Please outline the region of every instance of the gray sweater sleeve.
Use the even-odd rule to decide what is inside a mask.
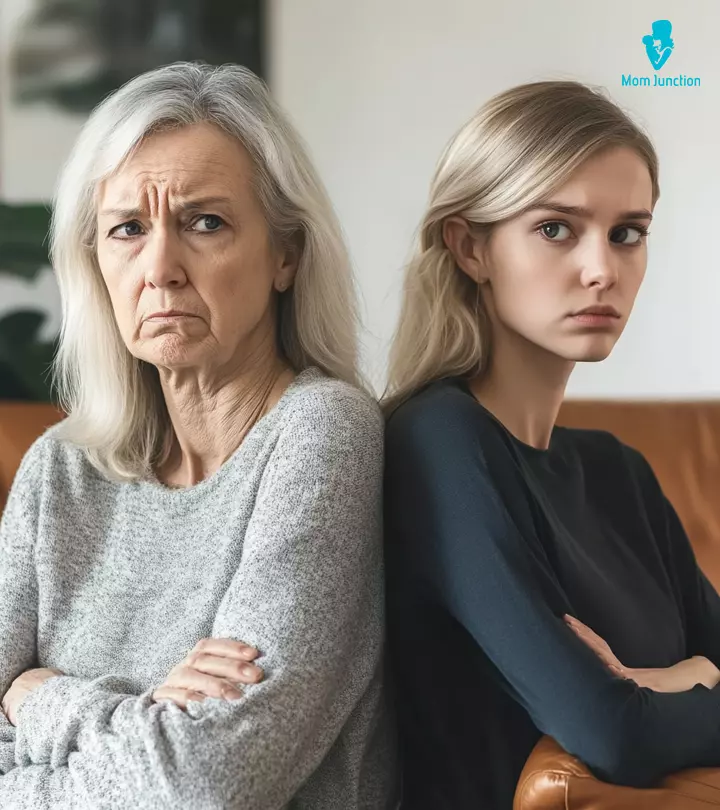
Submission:
[[[212,635],[237,638],[260,648],[265,682],[245,688],[244,698],[231,702],[212,699],[190,704],[186,713],[169,702],[153,703],[149,691],[137,697],[116,693],[112,684],[69,677],[52,678],[28,697],[18,713],[18,747],[23,764],[0,778],[0,806],[24,810],[67,807],[92,808],[163,808],[194,807],[248,810],[275,810],[285,806],[327,753],[377,668],[382,646],[381,493],[382,464],[382,420],[377,406],[358,392],[349,391],[295,417],[291,413],[266,468],[244,542],[242,560],[215,619]],[[9,635],[10,627],[2,621],[0,637]],[[26,598],[19,593],[14,600],[27,606]]]
[[[29,486],[27,464],[22,462],[0,523],[0,696],[4,695],[16,677],[34,666],[34,657],[37,615],[37,588],[33,555],[38,507],[37,490]],[[15,729],[0,710],[0,774],[6,773],[14,767],[16,738]]]

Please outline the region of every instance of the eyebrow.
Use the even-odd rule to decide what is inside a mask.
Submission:
[[[549,210],[564,214],[586,218],[590,218],[594,215],[591,210],[583,206],[564,205],[553,201],[546,201],[534,204],[525,209],[525,212],[537,210]],[[632,220],[645,219],[652,220],[653,216],[648,210],[644,209],[622,212],[618,218]]]
[[[224,196],[208,196],[208,197],[193,199],[182,203],[174,208],[174,212],[187,212],[201,211],[207,208],[220,204],[227,204],[232,202],[231,198]],[[125,208],[119,207],[117,208],[104,208],[99,213],[100,216],[111,216],[123,219],[130,219],[137,218],[146,213],[146,210],[138,207],[133,207]]]

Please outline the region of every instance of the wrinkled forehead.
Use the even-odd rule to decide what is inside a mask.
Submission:
[[[97,188],[98,207],[127,207],[138,204],[149,195],[159,198],[173,199],[181,202],[197,197],[218,197],[227,196],[241,198],[251,192],[254,170],[250,155],[241,143],[210,124],[200,124],[150,134],[146,136],[116,170],[100,181]]]

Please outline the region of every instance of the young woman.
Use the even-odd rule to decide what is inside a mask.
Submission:
[[[698,568],[684,530],[643,457],[607,433],[564,429],[554,425],[574,364],[606,359],[624,329],[647,267],[647,231],[659,195],[657,158],[649,139],[603,93],[574,82],[539,82],[516,87],[491,99],[449,144],[436,170],[416,256],[408,266],[400,323],[392,350],[386,447],[386,542],[390,639],[404,762],[404,809],[510,810],[520,770],[541,734],[549,734],[607,781],[640,786],[688,765],[720,765],[720,599]]]

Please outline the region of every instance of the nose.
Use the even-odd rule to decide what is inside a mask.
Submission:
[[[607,238],[603,237],[589,243],[583,259],[581,278],[584,287],[591,289],[600,290],[610,289],[618,283],[618,257],[612,245],[608,243]]]
[[[155,228],[145,249],[145,285],[151,288],[180,288],[186,284],[187,278],[183,264],[181,247],[179,238],[168,229]]]

